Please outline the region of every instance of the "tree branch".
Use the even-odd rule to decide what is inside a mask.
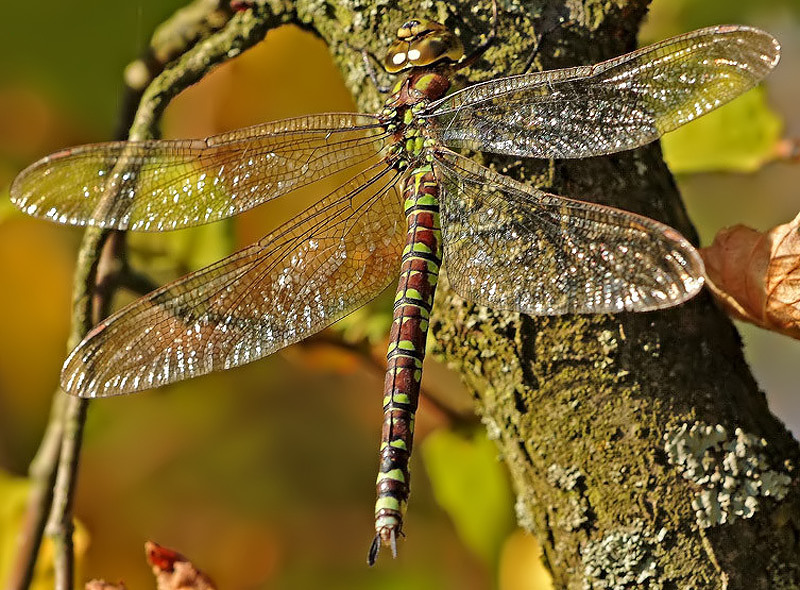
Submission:
[[[228,3],[220,0],[197,0],[193,4],[180,11],[158,29],[146,57],[132,63],[126,70],[126,95],[120,126],[120,134],[134,140],[157,137],[160,118],[169,101],[185,88],[197,81],[215,66],[231,58],[260,41],[268,29],[288,21],[289,15],[278,3],[274,11],[264,2],[252,3],[252,9],[233,15]],[[24,526],[19,538],[17,560],[13,569],[9,588],[27,588],[32,580],[33,569],[41,540],[47,506],[51,507],[47,530],[55,545],[56,588],[72,589],[74,563],[72,508],[83,429],[88,405],[87,400],[68,397],[58,390],[54,397],[50,420],[40,448],[30,470],[32,485]],[[121,262],[124,258],[124,233],[88,229],[81,246],[75,277],[72,328],[68,344],[72,349],[91,328],[108,315],[112,297],[119,283],[141,285],[142,281],[136,277],[122,277]],[[165,70],[166,63],[179,56],[177,62]],[[112,193],[104,198],[116,198]]]

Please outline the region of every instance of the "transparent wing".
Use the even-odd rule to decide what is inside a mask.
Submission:
[[[406,227],[396,181],[399,172],[379,165],[358,175],[300,215],[297,219],[250,246],[210,266],[175,281],[130,304],[95,327],[67,359],[61,375],[65,391],[85,397],[102,397],[142,390],[250,362],[315,333],[378,295],[397,276]]]
[[[444,261],[450,283],[459,294],[468,299],[491,307],[539,315],[653,310],[676,305],[692,297],[702,286],[703,264],[695,249],[676,231],[658,222],[626,211],[548,194],[493,172],[468,159],[448,151],[437,153],[434,169],[442,184],[441,213],[444,244]]]
[[[375,117],[356,114],[331,113],[277,121],[199,140],[173,140],[105,143],[77,147],[48,156],[28,167],[16,178],[11,188],[11,200],[28,214],[71,225],[91,225],[106,228],[152,231],[176,229],[205,223],[231,216],[340,171],[353,167],[362,167],[386,145],[387,136]]]
[[[778,63],[780,46],[772,36],[757,29],[741,26],[718,26],[691,32],[595,65],[541,72],[494,80],[468,87],[445,98],[435,105],[429,118],[435,122],[442,142],[447,146],[539,158],[577,158],[612,153],[641,146],[729,101],[755,85]]]

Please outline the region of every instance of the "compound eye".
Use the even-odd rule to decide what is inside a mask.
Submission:
[[[432,31],[415,41],[411,43],[407,55],[408,61],[415,66],[423,66],[431,64],[443,59],[448,59],[453,62],[456,62],[463,57],[463,46],[460,41],[454,34],[446,30],[441,31]]]
[[[398,30],[396,35],[398,39],[407,39],[416,35],[421,23],[417,20],[410,20],[403,24]]]
[[[398,29],[397,38],[389,48],[383,62],[384,67],[388,73],[396,73],[409,67],[426,66],[434,63],[440,60],[447,59],[454,63],[459,61],[464,55],[463,46],[457,36],[440,23],[433,21],[410,20]]]

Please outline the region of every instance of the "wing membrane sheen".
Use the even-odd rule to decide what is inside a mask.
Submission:
[[[540,72],[492,80],[465,88],[431,105],[429,117],[436,125],[442,143],[452,148],[465,148],[519,156],[543,158],[579,158],[623,151],[648,144],[667,132],[724,104],[758,83],[778,64],[780,46],[769,33],[745,26],[717,26],[691,32],[595,65]]]
[[[376,117],[362,114],[328,113],[273,122],[238,130],[201,140],[156,140],[136,142],[115,142],[83,146],[53,154],[31,165],[16,178],[11,188],[11,200],[26,213],[66,224],[144,231],[163,231],[193,226],[229,217],[344,170],[366,166],[387,145],[387,136]]]
[[[64,390],[85,397],[103,397],[147,389],[253,361],[313,334],[374,298],[396,277],[406,228],[396,183],[398,172],[381,164],[357,175],[308,209],[295,220],[247,248],[161,288],[123,308],[94,328],[69,356],[61,373]]]
[[[465,298],[491,307],[537,315],[556,315],[570,313],[612,313],[624,311],[646,311],[674,306],[692,297],[703,285],[703,264],[695,249],[676,231],[656,221],[626,211],[549,194],[495,173],[462,156],[442,149],[436,155],[434,169],[442,184],[441,211],[444,245],[444,261],[449,281],[455,290]]]

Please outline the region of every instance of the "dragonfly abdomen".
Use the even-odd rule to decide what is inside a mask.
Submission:
[[[406,181],[404,192],[407,233],[394,309],[387,360],[387,369],[384,393],[384,417],[380,453],[381,460],[377,482],[377,498],[375,512],[376,535],[368,561],[374,563],[381,544],[389,546],[396,555],[396,537],[402,533],[402,524],[408,500],[410,475],[408,465],[413,443],[414,416],[418,403],[428,325],[442,258],[442,250],[439,207],[439,186],[429,165],[414,170]]]

